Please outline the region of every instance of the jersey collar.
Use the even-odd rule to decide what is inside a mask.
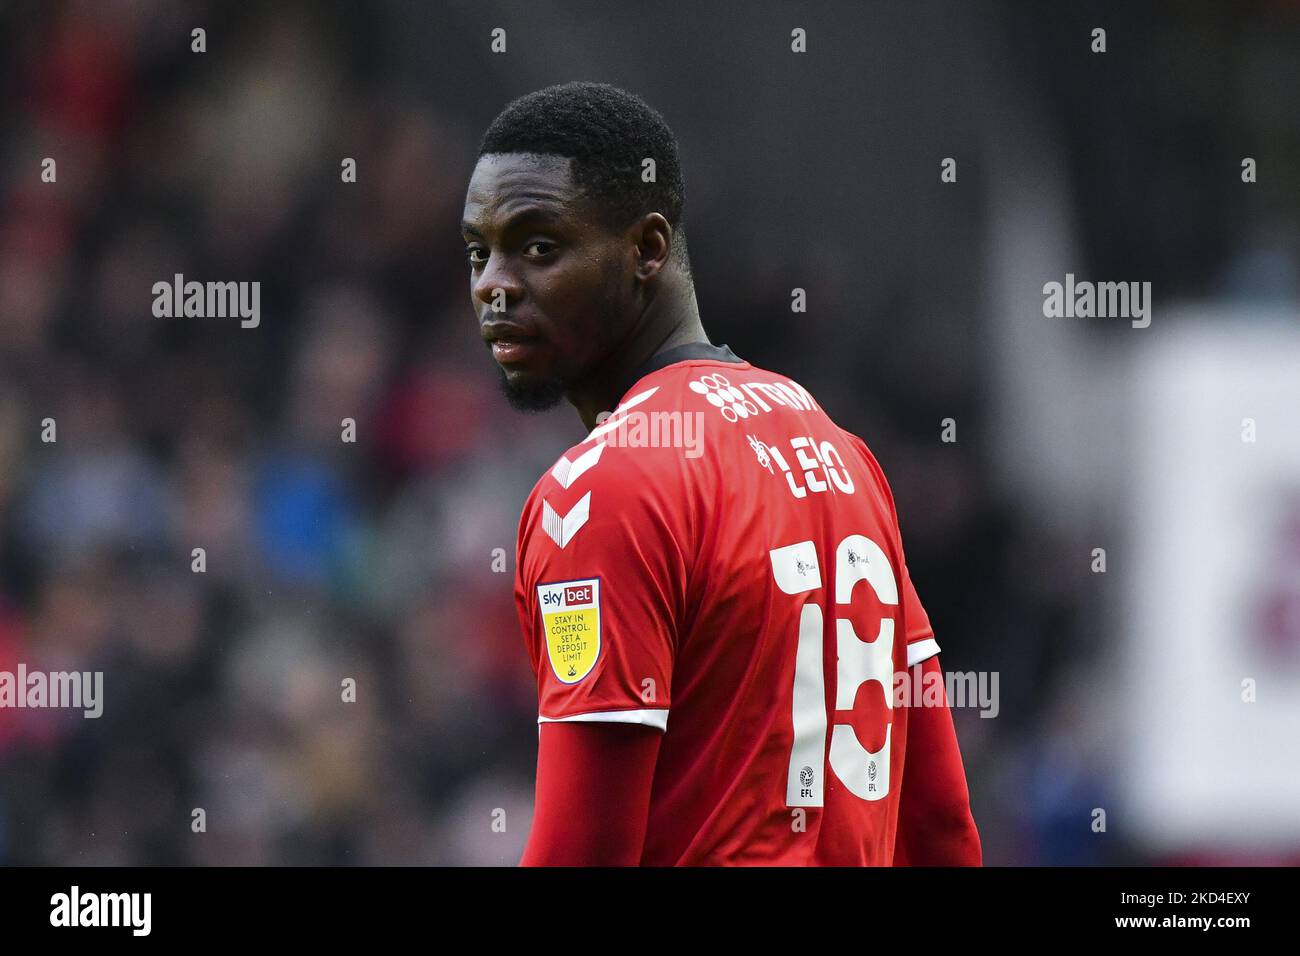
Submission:
[[[685,344],[656,354],[634,372],[632,376],[633,385],[651,373],[676,363],[693,360],[707,360],[743,364],[745,360],[740,358],[726,345],[715,345],[697,342]]]
[[[619,407],[628,396],[648,375],[674,364],[686,361],[715,361],[736,364],[747,364],[746,360],[739,357],[725,344],[716,346],[709,343],[689,343],[656,354],[635,370],[631,377],[631,383],[623,392],[615,408]]]

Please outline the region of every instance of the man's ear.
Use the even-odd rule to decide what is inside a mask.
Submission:
[[[667,266],[670,257],[673,234],[672,228],[663,215],[656,213],[649,213],[632,225],[632,238],[637,251],[637,262],[636,275],[639,280],[646,281],[655,277]]]

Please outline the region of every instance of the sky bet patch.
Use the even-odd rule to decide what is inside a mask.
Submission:
[[[563,683],[572,684],[582,680],[592,669],[600,652],[600,580],[598,578],[538,585],[538,598],[550,663],[558,679]]]

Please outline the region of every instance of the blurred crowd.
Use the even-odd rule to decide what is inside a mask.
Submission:
[[[461,103],[461,88],[432,93],[409,60],[386,55],[399,5],[286,5],[281,15],[204,3],[53,3],[3,15],[0,178],[0,669],[103,670],[105,713],[0,709],[0,864],[514,864],[531,816],[537,702],[513,607],[514,540],[520,508],[533,481],[583,431],[569,409],[523,418],[507,408],[474,327],[457,224],[479,132],[511,94],[495,85]],[[764,258],[764,236],[713,230],[740,196],[712,182],[684,141],[692,251],[706,327],[743,357],[791,374],[877,453],[896,491],[913,578],[934,622],[948,669],[1002,671],[1000,718],[955,715],[989,863],[1088,863],[1129,860],[1123,841],[1090,841],[1076,814],[1108,799],[1085,741],[1091,690],[1075,669],[1090,595],[1050,571],[1067,543],[1030,524],[993,486],[978,442],[938,443],[939,419],[952,414],[971,430],[981,423],[978,311],[933,298],[910,277],[872,276],[867,290],[854,289],[860,264],[839,237],[796,240],[803,281]],[[253,330],[232,319],[158,319],[151,312],[154,282],[186,279],[261,281],[262,322]],[[811,301],[860,300],[891,321],[789,320],[789,287],[814,284]],[[749,281],[721,286],[722,255],[750,258]],[[977,208],[949,220],[948,241],[976,231]],[[209,53],[192,53],[190,30],[205,24]],[[690,107],[686,97],[663,107],[671,124]],[[342,182],[342,158],[357,160],[357,182]],[[55,159],[56,182],[41,181],[43,158]],[[356,421],[355,442],[343,440],[344,419]]]
[[[11,42],[7,172],[0,216],[0,535],[0,669],[103,670],[106,708],[98,721],[55,710],[0,710],[0,861],[11,863],[480,863],[517,860],[530,813],[535,707],[512,606],[512,574],[492,571],[494,547],[512,556],[519,508],[531,482],[578,427],[557,417],[525,432],[500,402],[467,305],[456,225],[475,142],[448,134],[427,105],[337,99],[346,64],[332,64],[286,19],[239,31],[239,55],[212,58],[216,76],[192,70],[187,20],[169,20],[167,6],[81,4],[26,22]],[[174,275],[262,281],[263,323],[153,318],[151,286]],[[48,155],[56,160],[53,185],[24,168]],[[359,160],[359,183],[341,183],[340,156]],[[495,808],[505,809],[505,834],[489,830]],[[222,18],[200,18],[229,45]],[[343,441],[344,419],[355,420],[356,442]],[[43,420],[53,419],[55,441],[41,441]],[[355,681],[355,702],[343,702],[345,680]]]

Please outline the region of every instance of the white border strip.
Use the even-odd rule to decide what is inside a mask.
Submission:
[[[538,720],[539,725],[544,722],[607,722],[645,724],[665,732],[669,709],[640,709],[634,710],[591,712],[558,718],[552,718],[539,715]]]
[[[907,648],[908,666],[910,668],[941,652],[936,639],[932,638],[909,644]]]

